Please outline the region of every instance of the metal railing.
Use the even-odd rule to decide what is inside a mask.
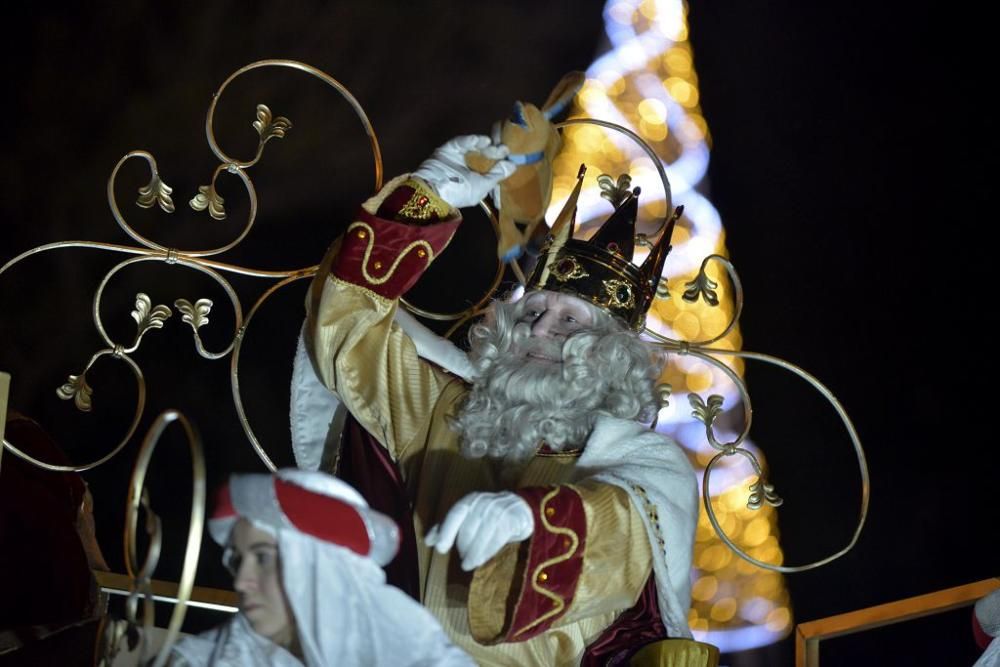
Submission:
[[[796,667],[820,667],[820,645],[823,640],[854,634],[927,616],[942,613],[970,604],[1000,587],[1000,578],[990,578],[984,580],[841,614],[799,624],[796,628],[795,639]]]

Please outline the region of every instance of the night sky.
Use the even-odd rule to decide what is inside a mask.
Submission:
[[[999,575],[997,557],[987,547],[995,473],[989,382],[988,238],[987,141],[993,129],[980,19],[927,3],[741,3],[695,2],[688,15],[702,104],[713,140],[707,190],[726,227],[727,244],[747,292],[742,327],[745,348],[784,357],[815,374],[834,391],[855,421],[871,467],[871,507],[865,531],[851,554],[821,570],[787,577],[797,620],[805,621]],[[247,202],[236,178],[219,180],[231,217],[221,224],[186,205],[217,164],[204,139],[204,117],[212,92],[237,67],[265,57],[293,58],[315,65],[345,84],[364,106],[380,139],[387,178],[412,168],[451,135],[485,131],[517,99],[540,102],[564,71],[585,68],[602,49],[601,2],[541,3],[254,3],[217,2],[152,10],[137,2],[88,11],[38,7],[5,30],[3,69],[7,92],[0,169],[0,263],[43,242],[78,239],[135,245],[115,224],[105,201],[106,180],[121,155],[140,147],[153,153],[178,205],[173,217],[137,209],[130,203],[149,175],[135,164],[122,169],[117,190],[123,211],[141,232],[178,247],[221,245],[246,216]],[[258,101],[295,123],[287,138],[270,142],[251,174],[260,199],[259,216],[247,240],[221,261],[272,270],[313,265],[372,186],[372,161],[360,125],[332,90],[303,75],[268,72],[232,88],[219,110],[220,142],[242,156],[251,153],[257,136],[248,128]],[[126,256],[93,250],[61,250],[26,261],[0,279],[0,368],[13,373],[12,407],[39,419],[65,446],[74,462],[93,459],[124,431],[134,409],[134,383],[123,366],[108,363],[94,370],[95,413],[80,417],[52,391],[103,345],[91,321],[91,297],[106,272]],[[778,514],[787,561],[805,563],[841,547],[850,535],[858,508],[859,482],[848,440],[825,408],[787,376],[751,365],[746,376],[755,404],[753,439],[765,450],[785,505]],[[175,321],[149,334],[136,355],[150,390],[140,435],[161,409],[177,406],[194,420],[204,437],[211,485],[232,471],[261,469],[236,420],[229,389],[229,362],[198,359],[187,327]],[[298,283],[264,304],[244,347],[239,374],[253,425],[278,462],[291,463],[287,432],[287,387],[305,284]],[[940,620],[828,643],[823,664],[972,664],[967,610]],[[204,342],[213,351],[225,347],[234,327],[223,291],[202,276],[160,263],[127,268],[109,285],[101,312],[112,337],[131,343],[134,292],[146,291],[157,304],[208,296],[217,302]],[[122,571],[121,530],[127,480],[137,444],[133,442],[109,464],[85,474],[96,498],[100,541],[113,570]],[[171,435],[161,443],[149,487],[165,518],[167,543],[180,545],[189,484],[183,441]],[[729,658],[729,665],[791,664],[791,640],[774,649]],[[226,586],[213,546],[206,542],[198,583]],[[233,278],[246,311],[271,283],[251,278]],[[166,554],[158,578],[177,579],[177,555]]]

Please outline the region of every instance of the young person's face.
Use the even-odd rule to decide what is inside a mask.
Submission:
[[[273,536],[255,527],[249,520],[241,519],[234,525],[224,559],[234,578],[234,588],[239,595],[240,612],[247,618],[255,632],[283,646],[290,645],[294,630],[293,617],[284,592],[280,574],[278,546]]]

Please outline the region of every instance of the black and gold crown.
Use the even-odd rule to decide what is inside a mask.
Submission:
[[[675,223],[683,211],[683,206],[674,210],[668,223],[641,266],[632,263],[635,241],[635,227],[640,189],[625,190],[615,203],[615,211],[589,240],[573,240],[577,202],[582,184],[585,167],[581,165],[576,186],[556,220],[526,285],[529,290],[539,289],[571,294],[587,301],[622,319],[635,331],[643,329],[646,314],[654,299],[666,258],[671,249],[670,240]]]

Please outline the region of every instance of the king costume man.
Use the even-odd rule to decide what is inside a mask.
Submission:
[[[304,338],[316,374],[396,463],[412,511],[420,597],[456,643],[481,664],[526,665],[597,664],[661,637],[689,637],[690,565],[697,510],[697,483],[685,454],[673,441],[643,425],[655,410],[654,384],[659,368],[638,336],[669,249],[669,231],[641,267],[631,264],[636,206],[632,193],[596,235],[586,242],[572,239],[574,206],[566,206],[519,302],[500,304],[471,334],[472,385],[421,358],[411,337],[394,321],[399,299],[447,246],[462,219],[457,209],[475,204],[515,170],[503,146],[492,145],[488,137],[460,137],[443,146],[413,174],[396,178],[363,205],[343,236],[333,244],[311,288]],[[473,150],[498,160],[486,175],[466,168],[464,156]]]

